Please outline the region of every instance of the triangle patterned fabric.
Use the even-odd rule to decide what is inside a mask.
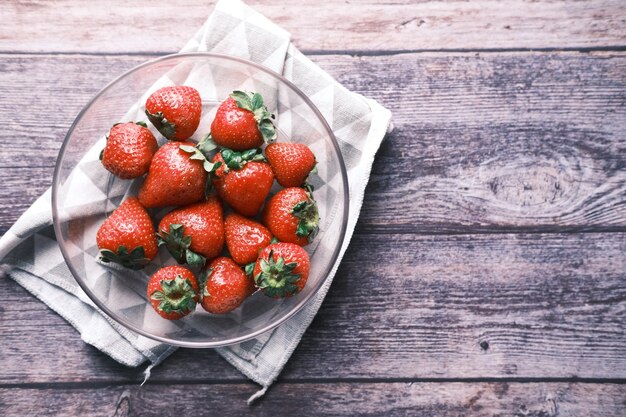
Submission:
[[[321,305],[352,235],[359,213],[374,157],[385,134],[390,128],[391,113],[376,102],[347,90],[294,47],[288,33],[257,12],[238,0],[221,0],[207,21],[180,52],[199,52],[206,51],[237,56],[254,61],[282,74],[307,94],[321,111],[336,135],[348,170],[350,197],[350,212],[346,238],[339,257],[323,287],[297,314],[273,331],[238,345],[217,349],[222,356],[244,374],[264,387],[250,399],[261,396],[279,374]],[[138,335],[117,323],[98,309],[78,286],[65,263],[54,235],[51,212],[51,193],[49,189],[30,207],[0,240],[0,260],[4,272],[72,324],[80,333],[83,340],[104,352],[120,363],[130,366],[137,366],[147,361],[154,367],[175,350],[175,348]],[[127,190],[108,190],[107,196],[103,191],[106,186],[101,175],[92,175],[100,146],[72,173],[74,185],[85,195],[101,194],[102,199],[107,199],[107,207],[117,207]],[[141,315],[146,307],[145,300],[133,292],[121,294],[111,285],[110,272],[96,278],[96,286],[102,296],[118,298],[121,307]],[[102,204],[96,208],[88,201],[76,201],[74,208],[84,215],[92,210],[101,210]],[[79,251],[94,257],[98,249],[86,239]],[[138,104],[128,111],[129,121],[144,111]],[[296,109],[283,116],[295,124],[301,117]],[[335,191],[323,184],[314,184],[331,199]],[[192,69],[178,75],[189,80],[195,76]],[[211,82],[204,82],[208,89],[214,88]],[[76,262],[84,262],[83,256],[78,256]],[[85,217],[86,229],[90,218]],[[219,73],[212,76],[218,80]]]

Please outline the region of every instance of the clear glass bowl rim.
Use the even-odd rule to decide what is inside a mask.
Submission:
[[[315,288],[307,296],[302,298],[285,316],[245,335],[220,341],[202,342],[182,341],[154,335],[134,325],[118,315],[97,298],[72,265],[69,255],[63,245],[59,245],[62,254],[68,267],[78,284],[93,302],[112,319],[129,329],[148,338],[168,344],[182,347],[199,348],[213,348],[231,345],[243,342],[275,328],[290,318],[303,308],[312,297],[316,295],[326,281],[331,270],[336,262],[343,244],[346,232],[349,213],[349,187],[346,167],[336,137],[324,117],[319,110],[305,94],[293,83],[274,71],[259,64],[242,58],[221,54],[205,52],[171,54],[153,59],[138,65],[118,76],[97,93],[81,110],[70,127],[61,146],[57,159],[53,176],[51,199],[53,224],[56,236],[62,236],[58,213],[58,192],[60,181],[59,177],[69,139],[78,124],[86,113],[102,94],[129,75],[153,64],[170,60],[183,60],[188,57],[215,59],[235,62],[251,66],[276,78],[292,90],[305,101],[317,116],[328,134],[337,155],[344,189],[343,220],[337,244],[330,260],[323,273],[324,278],[318,281]]]

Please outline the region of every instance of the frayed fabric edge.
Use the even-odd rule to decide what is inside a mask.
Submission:
[[[151,362],[146,368],[143,372],[144,379],[140,385],[141,387],[147,382],[151,375],[151,370],[162,362],[166,358],[178,348],[174,346],[170,346],[167,350],[157,357],[155,358],[151,357],[149,358]]]
[[[151,363],[151,364],[147,366],[145,370],[143,372],[144,378],[140,386],[141,387],[147,382],[151,375],[151,370],[158,364],[156,363]]]
[[[268,389],[270,385],[263,385],[261,389],[248,398],[247,402],[246,400],[248,406],[252,405],[256,400],[264,396]]]

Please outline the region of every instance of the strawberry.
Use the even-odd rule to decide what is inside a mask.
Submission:
[[[217,314],[223,314],[233,310],[242,304],[245,299],[255,291],[254,283],[232,259],[225,257],[219,257],[212,262],[204,272],[205,278],[202,288],[202,295],[201,304],[204,309],[210,313]]]
[[[259,149],[253,149],[242,152],[236,152],[229,149],[223,149],[213,157],[213,167],[218,167],[215,172],[215,176],[212,182],[221,198],[239,213],[245,216],[252,217],[256,215],[263,204],[273,184],[274,176],[270,166],[266,163]]]
[[[268,143],[276,139],[276,131],[272,120],[275,116],[269,112],[263,103],[261,94],[238,91],[233,91],[228,98],[219,106],[211,127],[211,134],[215,143],[223,147],[239,151],[260,147],[264,141]]]
[[[260,288],[267,295],[275,298],[284,297],[289,297],[300,292],[305,285],[308,278],[310,267],[310,262],[308,253],[301,247],[292,243],[276,243],[268,246],[260,253],[255,265],[253,273],[256,286]]]
[[[259,223],[234,213],[232,213],[227,216],[224,224],[225,228],[226,245],[233,260],[240,265],[245,265],[255,261],[260,251],[270,243],[272,239],[272,235],[266,227]]]
[[[175,86],[171,87],[164,87],[156,91],[148,97],[145,105],[146,109],[146,114],[151,122],[159,131],[162,135],[171,140],[186,140],[195,132],[200,122],[202,107],[202,103],[200,95],[198,91],[192,87],[186,86]]]
[[[310,192],[302,188],[296,187],[291,187],[282,190],[272,197],[266,205],[263,214],[263,222],[277,239],[283,242],[290,242],[303,246],[313,241],[319,230],[319,212],[315,201]]]
[[[158,228],[159,245],[165,245],[174,258],[180,263],[186,262],[191,265],[198,266],[203,266],[207,258],[211,259],[217,257],[223,249],[224,243],[224,229],[223,212],[220,200],[215,196],[210,196],[207,201],[197,203],[172,211],[163,217]]]
[[[287,143],[281,142],[279,143],[272,143],[267,146],[265,150],[266,157],[272,168],[278,183],[284,187],[298,187],[303,185],[307,177],[315,167],[316,161],[314,154],[306,145],[298,143]]]
[[[157,240],[152,222],[148,214],[136,198],[132,197],[124,201],[103,223],[97,232],[96,239],[97,245],[100,250],[99,256],[102,263],[115,262],[132,269],[141,269],[157,255]]]
[[[176,320],[185,316],[194,311],[199,297],[199,285],[193,273],[187,269],[179,266],[167,266],[160,269],[150,278],[147,288],[147,294],[151,304],[157,313],[164,318],[171,320]]]
[[[180,147],[195,149],[192,142],[184,142],[182,146],[179,142],[168,142],[157,151],[153,158],[146,178],[139,191],[138,200],[147,208],[171,206],[176,205],[181,206],[193,203],[202,199],[205,194],[208,175],[203,166],[203,160],[194,159],[194,155],[184,151]]]
[[[121,123],[113,125],[107,137],[107,142],[100,156],[103,166],[109,171],[115,175],[123,179],[130,179],[139,177],[147,172],[152,158],[158,147],[155,137],[153,135],[143,122],[132,123]]]

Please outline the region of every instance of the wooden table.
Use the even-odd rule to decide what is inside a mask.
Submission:
[[[142,369],[128,369],[86,344],[71,326],[10,279],[0,279],[0,414],[14,416],[39,415],[202,415],[198,410],[212,410],[211,415],[273,415],[625,416],[626,408],[626,8],[622,0],[578,2],[554,1],[412,1],[376,2],[269,0],[249,2],[292,33],[296,45],[348,88],[378,100],[393,111],[395,130],[385,141],[376,159],[356,232],[324,305],[279,379],[263,400],[249,409],[244,400],[258,388],[211,350],[181,349],[153,372],[149,383],[139,388]],[[151,58],[176,51],[195,33],[211,10],[211,1],[62,1],[7,1],[0,5],[0,111],[4,122],[0,134],[0,234],[50,185],[57,153],[65,134],[81,107],[112,78]]]

